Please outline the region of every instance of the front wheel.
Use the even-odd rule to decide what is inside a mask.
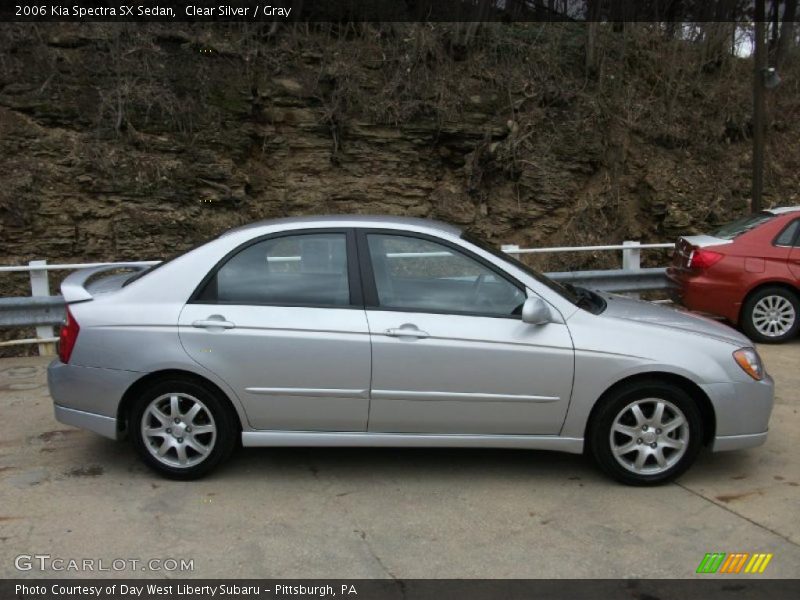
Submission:
[[[203,476],[230,455],[235,446],[238,430],[231,410],[217,394],[192,381],[173,380],[159,382],[147,390],[136,399],[130,415],[129,426],[134,446],[146,464],[164,476],[175,479],[195,479]]]
[[[687,470],[698,456],[702,440],[702,422],[700,413],[693,399],[679,387],[659,382],[647,382],[625,386],[603,400],[594,417],[589,436],[589,447],[600,467],[613,478],[630,485],[656,485],[672,480]]]
[[[782,343],[794,337],[800,327],[800,301],[795,293],[781,287],[771,286],[759,290],[747,299],[742,309],[741,325],[744,332],[754,341],[764,343]]]

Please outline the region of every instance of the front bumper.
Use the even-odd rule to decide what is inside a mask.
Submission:
[[[711,400],[716,418],[716,434],[713,445],[713,451],[722,451],[748,448],[760,445],[766,441],[769,421],[774,403],[774,381],[767,374],[762,381],[720,383],[701,385],[702,388]]]

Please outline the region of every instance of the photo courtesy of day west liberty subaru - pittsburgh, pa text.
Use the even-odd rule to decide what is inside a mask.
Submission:
[[[125,584],[112,583],[104,584],[70,584],[59,583],[55,584],[15,584],[15,593],[18,597],[25,596],[79,596],[88,597],[119,596],[135,598],[148,598],[180,596],[188,596],[208,598],[242,596],[254,597],[263,594],[312,596],[322,598],[339,595],[345,597],[358,595],[357,587],[350,583],[334,586],[330,584],[318,585],[292,584],[276,584],[264,587],[256,585],[242,585],[229,583],[209,584],[176,583],[168,584],[157,583]]]

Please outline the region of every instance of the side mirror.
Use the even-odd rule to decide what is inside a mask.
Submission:
[[[548,323],[552,320],[550,310],[544,300],[537,296],[527,297],[522,309],[522,322],[534,325],[540,325]]]

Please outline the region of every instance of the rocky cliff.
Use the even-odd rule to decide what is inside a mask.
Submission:
[[[541,245],[673,239],[678,233],[698,231],[747,209],[750,184],[750,61],[731,57],[710,61],[702,49],[686,41],[667,40],[651,26],[597,31],[592,65],[585,60],[586,25],[491,25],[463,44],[456,25],[337,26],[309,25],[274,31],[243,26],[50,25],[1,26],[0,35],[0,265],[40,258],[58,261],[156,259],[183,249],[235,225],[276,216],[319,213],[387,213],[446,219],[499,242]],[[780,89],[770,93],[767,204],[798,201],[798,84],[791,66]],[[599,257],[570,258],[586,265]]]

